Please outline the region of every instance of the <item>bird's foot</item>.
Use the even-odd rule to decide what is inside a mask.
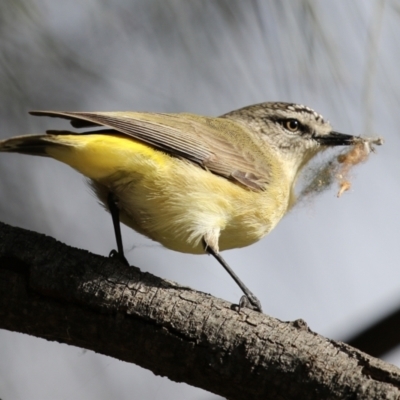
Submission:
[[[110,258],[119,260],[120,261],[127,266],[129,266],[129,264],[127,260],[124,255],[119,253],[119,252],[115,250],[111,250],[111,251],[109,255]]]
[[[241,308],[248,308],[259,312],[262,313],[262,308],[261,303],[256,296],[255,296],[251,293],[248,295],[243,295],[240,299],[238,307],[238,312],[240,312]]]

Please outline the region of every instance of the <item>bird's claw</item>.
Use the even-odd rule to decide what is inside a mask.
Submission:
[[[241,308],[248,308],[259,312],[262,313],[262,308],[261,303],[258,299],[257,297],[252,294],[248,294],[250,295],[244,295],[240,298],[238,310],[239,313]]]
[[[120,261],[126,265],[129,266],[129,264],[127,260],[124,255],[119,253],[119,252],[115,250],[111,250],[111,252],[109,254],[109,258],[116,259]]]

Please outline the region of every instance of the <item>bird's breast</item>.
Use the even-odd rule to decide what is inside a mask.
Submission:
[[[123,223],[140,233],[160,243],[170,249],[182,252],[200,254],[204,253],[202,238],[211,231],[219,231],[219,250],[223,250],[247,246],[259,240],[273,228],[283,215],[287,207],[289,195],[285,190],[278,189],[273,183],[264,191],[252,191],[203,169],[189,162],[165,154],[161,163],[145,157],[134,158],[126,169],[115,172],[105,180],[93,182],[93,188],[104,204],[109,190],[116,194],[121,212],[120,218]]]

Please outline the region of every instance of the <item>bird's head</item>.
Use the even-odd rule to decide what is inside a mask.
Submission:
[[[358,137],[340,133],[333,131],[330,123],[315,111],[306,106],[292,103],[272,102],[267,102],[246,107],[236,110],[224,115],[223,117],[239,121],[243,123],[257,133],[269,146],[295,173],[320,151],[330,147],[336,146],[351,145],[357,141]]]

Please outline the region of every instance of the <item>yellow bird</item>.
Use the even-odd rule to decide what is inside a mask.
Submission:
[[[49,131],[43,135],[22,136],[0,141],[0,151],[51,157],[67,164],[89,178],[94,191],[113,218],[118,252],[111,252],[125,261],[119,224],[120,221],[140,233],[175,251],[197,254],[210,253],[219,261],[245,293],[239,304],[261,311],[261,303],[235,274],[221,256],[219,251],[247,246],[259,240],[271,231],[294,202],[293,188],[300,170],[316,154],[328,146],[353,144],[356,137],[335,132],[323,117],[308,107],[299,104],[270,102],[249,106],[214,118],[185,113],[177,114],[135,112],[71,112],[33,111],[33,115],[67,118],[75,128],[97,128],[80,133],[68,131]]]

